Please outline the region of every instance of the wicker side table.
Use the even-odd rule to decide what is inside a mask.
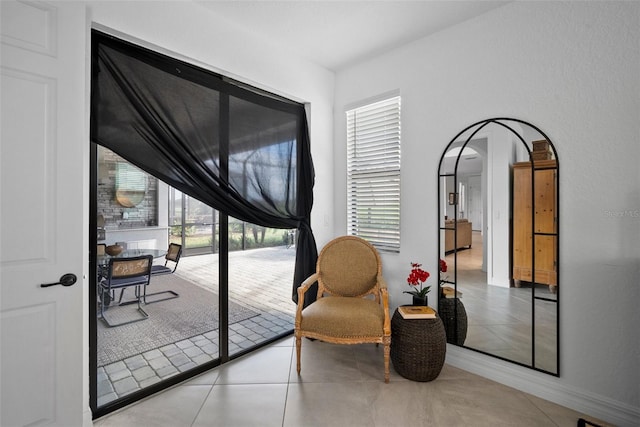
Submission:
[[[402,376],[410,380],[426,382],[435,379],[441,371],[444,364],[446,351],[446,335],[442,321],[438,316],[434,319],[404,319],[396,308],[391,321],[391,341],[390,356],[394,369]]]

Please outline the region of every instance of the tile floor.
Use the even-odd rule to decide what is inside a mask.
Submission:
[[[95,427],[160,426],[370,426],[520,426],[576,426],[579,413],[445,364],[440,376],[432,382],[424,383],[409,381],[399,376],[392,368],[390,384],[384,384],[382,348],[371,345],[347,346],[304,340],[302,346],[302,370],[300,378],[295,371],[295,350],[293,338],[287,338],[95,421]]]

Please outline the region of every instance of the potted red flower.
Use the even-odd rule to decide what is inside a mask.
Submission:
[[[420,268],[423,264],[411,262],[411,270],[407,280],[408,285],[413,287],[415,289],[402,292],[413,295],[413,305],[426,306],[428,302],[427,295],[430,290],[430,286],[423,286],[423,284],[430,277],[430,273]]]

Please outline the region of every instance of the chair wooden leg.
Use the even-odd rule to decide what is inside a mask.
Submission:
[[[389,383],[390,375],[389,365],[390,357],[390,337],[386,337],[382,340],[384,340],[384,360],[385,372],[384,376],[385,380],[385,383]]]
[[[297,366],[296,364],[297,373],[299,376],[301,369],[301,337],[297,336],[296,337],[296,356]]]

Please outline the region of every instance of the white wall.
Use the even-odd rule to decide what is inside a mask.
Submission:
[[[312,63],[289,54],[276,45],[247,33],[234,24],[224,21],[208,9],[192,2],[176,1],[161,2],[155,1],[88,1],[88,17],[95,28],[188,61],[222,74],[306,104],[316,176],[314,208],[312,213],[311,224],[320,247],[333,236],[332,211],[332,168],[333,154],[332,143],[334,74]]]
[[[429,271],[437,271],[437,167],[443,148],[458,131],[481,119],[499,116],[517,117],[539,126],[553,141],[558,151],[560,170],[560,375],[558,379],[459,348],[449,347],[447,361],[620,425],[640,424],[639,284],[640,270],[640,175],[638,171],[640,123],[640,3],[625,2],[514,2],[472,20],[337,73],[335,99],[334,197],[336,234],[345,233],[345,106],[380,93],[399,90],[402,97],[402,253],[382,256],[393,305],[407,302],[405,291],[409,260],[423,261]]]

